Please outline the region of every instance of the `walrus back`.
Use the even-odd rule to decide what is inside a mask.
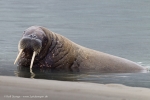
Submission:
[[[79,45],[77,46],[81,49],[79,49],[77,59],[80,70],[84,70],[82,71],[89,70],[94,70],[100,72],[140,72],[144,70],[145,69],[141,66],[137,64],[136,63],[126,59],[119,57],[108,54],[94,50],[80,46]]]

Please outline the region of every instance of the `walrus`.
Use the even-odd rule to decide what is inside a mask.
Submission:
[[[59,34],[55,33],[44,27],[40,26],[32,26],[30,27],[24,31],[23,35],[19,42],[18,47],[19,53],[14,63],[16,63],[20,66],[28,67],[33,68],[31,67],[38,68],[48,68],[56,70],[60,70],[79,71],[88,71],[109,72],[140,72],[144,70],[144,67],[141,66],[131,61],[124,58],[119,57],[105,53],[91,49],[81,46],[73,42],[67,38]]]

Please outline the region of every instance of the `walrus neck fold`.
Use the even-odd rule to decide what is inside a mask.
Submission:
[[[60,69],[58,68],[66,69],[70,68],[70,65],[71,67],[75,59],[75,52],[73,46],[72,47],[73,43],[70,40],[64,37],[63,36],[56,33],[54,33],[47,29],[43,27],[40,27],[45,33],[48,39],[48,41],[46,47],[42,50],[42,52],[43,50],[42,55],[46,57],[46,59],[49,59],[49,61],[45,61],[46,65],[50,65],[48,66],[51,67],[55,69]],[[45,51],[47,52],[44,52]],[[45,56],[46,55],[48,56]]]
[[[52,32],[45,28],[40,26],[40,27],[44,32],[46,36],[46,41],[47,39],[46,43],[46,47],[45,45],[44,48],[43,47],[40,53],[41,57],[40,55],[40,59],[43,59],[47,54],[50,47],[52,43],[53,37],[53,32]]]

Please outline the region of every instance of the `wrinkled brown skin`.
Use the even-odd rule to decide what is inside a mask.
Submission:
[[[35,31],[33,30],[37,29],[42,31],[41,33],[39,30],[38,34],[43,34],[43,32],[44,32],[46,36],[45,38],[47,39],[45,43],[44,41],[43,44],[44,44],[40,53],[35,59],[36,59],[34,63],[33,67],[48,67],[52,69],[62,70],[77,71],[89,71],[108,72],[141,72],[145,69],[143,67],[133,62],[126,59],[111,55],[94,50],[81,46],[73,42],[61,35],[55,33],[51,31],[46,28],[39,26],[33,26],[28,29]],[[29,33],[27,34],[31,34],[32,31],[28,31]]]

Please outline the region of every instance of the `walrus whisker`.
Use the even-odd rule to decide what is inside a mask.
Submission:
[[[31,64],[30,65],[30,69],[32,69],[33,64],[35,57],[37,53],[38,52],[34,51],[32,57]]]
[[[20,51],[14,63],[15,65],[16,63],[20,57],[23,50],[24,49],[20,49]]]

